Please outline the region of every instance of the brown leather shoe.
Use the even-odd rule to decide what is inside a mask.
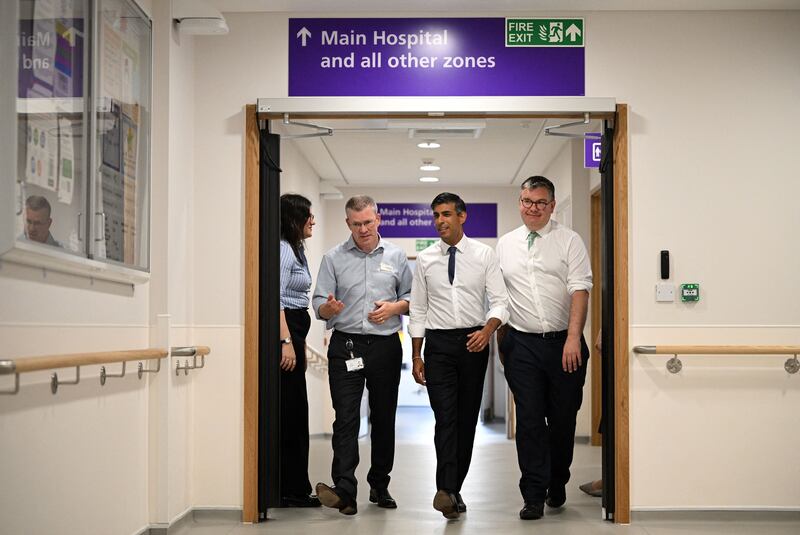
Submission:
[[[602,497],[603,492],[602,485],[602,481],[600,481],[598,486],[597,484],[598,482],[592,481],[583,484],[579,486],[580,490],[589,495],[593,497]]]
[[[455,495],[444,490],[438,490],[433,499],[433,508],[441,512],[444,517],[448,519],[457,519],[460,515],[458,509],[457,501]]]
[[[334,488],[322,483],[318,483],[316,486],[317,495],[321,504],[327,507],[338,509],[340,513],[347,515],[353,515],[357,513],[357,504],[355,500],[348,497],[346,498],[339,495]]]

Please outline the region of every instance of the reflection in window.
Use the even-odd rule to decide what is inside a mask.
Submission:
[[[97,256],[141,268],[149,267],[147,225],[149,215],[148,191],[149,179],[149,129],[150,83],[149,70],[151,49],[149,21],[136,17],[136,9],[125,0],[104,0],[99,3],[98,47],[99,105],[97,112],[97,160],[99,182],[96,192],[102,232],[97,237]]]
[[[85,24],[86,2],[39,1],[21,0],[18,30],[17,144],[17,189],[20,202],[18,210],[18,236],[32,243],[42,243],[82,255],[86,254],[80,219],[85,210],[86,197],[84,169],[84,143],[86,82],[85,77]]]

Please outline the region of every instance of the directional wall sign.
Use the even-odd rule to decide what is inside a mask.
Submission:
[[[289,18],[289,96],[583,96],[585,92],[584,71],[584,28],[582,19],[429,18]],[[518,21],[512,34],[508,25],[513,21]],[[544,43],[533,44],[534,37]]]
[[[584,139],[584,168],[599,168],[601,157],[602,144],[601,139],[601,133],[587,133]]]
[[[378,207],[381,218],[380,233],[383,237],[396,238],[434,238],[438,236],[433,224],[433,214],[429,204],[425,203],[387,203],[379,202]],[[467,236],[474,238],[497,238],[497,203],[467,203],[467,210],[468,216],[464,226],[464,231]]]

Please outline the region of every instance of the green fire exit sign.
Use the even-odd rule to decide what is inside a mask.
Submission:
[[[436,239],[417,239],[416,242],[416,251],[419,252],[425,249],[439,240]]]
[[[505,23],[506,33],[505,47],[584,47],[584,19],[580,18],[506,18]]]

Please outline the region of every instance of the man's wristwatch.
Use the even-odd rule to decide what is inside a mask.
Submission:
[[[291,344],[292,340],[291,341],[291,337],[286,337],[288,338],[282,339],[280,340],[281,344]]]

